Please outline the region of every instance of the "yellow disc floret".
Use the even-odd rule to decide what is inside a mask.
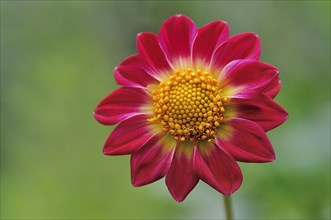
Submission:
[[[154,106],[154,117],[148,120],[153,121],[159,121],[163,126],[164,131],[171,134],[177,141],[186,141],[197,142],[202,140],[206,140],[210,141],[214,140],[215,129],[221,125],[224,115],[225,109],[223,105],[227,102],[227,98],[223,96],[222,97],[221,88],[218,87],[216,78],[208,71],[203,71],[199,69],[193,69],[189,68],[185,70],[177,70],[166,80],[161,82],[158,87],[152,91],[152,95]]]

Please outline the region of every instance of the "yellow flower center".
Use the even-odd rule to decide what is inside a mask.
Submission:
[[[223,105],[227,102],[228,99],[222,95],[222,89],[218,87],[216,78],[208,71],[203,71],[199,69],[193,69],[189,68],[185,70],[177,70],[166,80],[161,82],[158,87],[152,91],[152,96],[154,104],[154,117],[148,120],[153,121],[159,121],[163,126],[164,131],[171,134],[177,141],[186,141],[197,142],[203,140],[214,141],[215,128],[219,127],[223,120],[225,109]]]

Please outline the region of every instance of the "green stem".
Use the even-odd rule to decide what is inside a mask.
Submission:
[[[229,196],[224,196],[224,206],[226,214],[226,220],[231,220],[235,219],[233,217],[232,206],[231,197]]]

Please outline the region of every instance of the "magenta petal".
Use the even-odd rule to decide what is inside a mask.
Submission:
[[[176,201],[180,202],[184,200],[191,190],[195,187],[199,180],[194,172],[193,163],[194,148],[187,143],[183,142],[179,142],[176,147],[176,150],[170,167],[166,176],[166,184],[170,193]]]
[[[280,90],[281,86],[281,82],[279,78],[275,78],[264,90],[264,93],[268,96],[272,98],[275,98],[278,93]]]
[[[174,150],[174,146],[170,146],[170,150],[167,149],[167,147],[163,141],[164,141],[160,135],[156,135],[151,139],[138,151],[132,154],[131,159],[131,174],[132,184],[135,186],[140,186],[148,184],[153,182],[165,176],[170,166]],[[172,143],[175,145],[175,142]]]
[[[224,41],[228,39],[229,35],[229,28],[226,22],[220,21],[214,21],[198,29],[198,34],[194,42],[193,51],[193,61],[201,61],[206,64],[209,65],[211,57],[217,47],[223,43]]]
[[[152,33],[141,33],[137,35],[137,48],[139,52],[139,54],[142,60],[145,64],[145,68],[148,73],[149,73],[155,78],[159,80],[162,80],[162,73],[169,72],[169,69],[171,74],[171,68],[168,63],[162,50],[159,45],[158,41],[158,37],[156,34]]]
[[[251,59],[258,60],[260,56],[261,47],[259,37],[254,33],[243,33],[231,37],[221,45],[217,48],[212,58],[211,67],[213,69],[221,69],[230,62],[234,60],[243,59]]]
[[[143,68],[143,65],[138,55],[132,55],[120,63],[118,67],[115,68],[114,73],[114,77],[117,83],[120,85],[128,87],[132,87],[145,88],[150,84],[157,84],[160,82],[154,78],[147,73]]]
[[[194,40],[197,34],[197,28],[193,21],[188,17],[184,15],[177,15],[171,17],[165,21],[162,25],[160,29],[159,37],[159,41],[160,45],[166,56],[173,68],[179,68],[176,66],[180,65],[182,69],[183,68],[188,68],[188,66],[181,66],[181,62],[190,61],[191,59],[191,52]]]
[[[221,193],[227,196],[231,194],[237,190],[240,186],[242,182],[242,174],[240,168],[234,159],[225,151],[214,143],[207,143],[199,144],[198,149],[195,156],[195,169],[200,179],[201,179],[212,187]]]
[[[280,125],[288,119],[288,113],[278,104],[269,97],[263,94],[258,97],[253,99],[232,99],[227,105],[230,111],[231,107],[235,113],[236,117],[243,118],[254,122],[261,126],[266,132]]]
[[[234,98],[248,98],[260,95],[274,80],[278,78],[279,72],[277,68],[271,65],[261,62],[253,60],[236,60],[238,61],[233,61],[227,65],[219,76],[219,80],[221,87],[225,87],[224,90],[227,96]]]
[[[151,130],[150,125],[148,121],[148,117],[145,115],[137,115],[122,122],[115,128],[108,138],[105,144],[104,143],[103,153],[107,155],[115,155],[130,154],[135,152],[141,148],[145,143],[153,137],[157,133],[152,133]]]
[[[217,143],[230,154],[238,161],[247,162],[272,162],[275,158],[275,154],[272,146],[264,130],[260,126],[255,123],[244,119],[234,118],[223,122],[226,123],[222,125],[218,131]]]
[[[95,119],[101,123],[107,125],[112,125],[138,114],[144,114],[141,109],[145,105],[150,103],[151,99],[147,93],[143,90],[138,88],[133,88],[123,87],[114,91],[102,100],[98,105],[95,110],[94,115]]]

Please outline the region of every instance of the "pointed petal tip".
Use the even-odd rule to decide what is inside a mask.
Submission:
[[[99,117],[101,116],[97,113],[98,109],[98,106],[93,112],[92,114],[95,119],[97,120],[98,116]]]
[[[150,180],[142,179],[140,178],[142,177],[137,177],[131,173],[131,184],[135,187],[139,187],[147,185],[157,181],[163,178],[164,177],[158,177],[154,179],[148,179]],[[132,172],[132,167],[131,170]]]
[[[231,187],[233,188],[231,188],[227,191],[223,190],[222,192],[216,189],[214,190],[216,190],[221,194],[224,196],[230,196],[238,190],[239,190],[240,187],[243,181],[241,180],[243,180],[241,176],[241,178],[240,181],[236,184]]]
[[[102,153],[107,156],[107,155],[111,155],[108,150],[107,152],[103,147]]]
[[[184,14],[180,13],[176,14],[172,16],[171,16],[167,19],[166,20],[166,21],[179,18],[179,19],[183,19],[181,18],[192,20],[191,17],[188,16]]]
[[[260,38],[258,34],[255,32],[245,32],[247,33],[242,33],[248,36],[251,36],[259,39]]]
[[[269,163],[274,161],[275,159],[276,161],[276,157],[274,153],[273,153],[268,157],[262,158],[264,159],[258,162],[259,163]]]
[[[219,23],[226,25],[228,25],[228,22],[226,21],[220,20],[216,20],[209,23],[210,24],[221,24]],[[207,23],[207,25],[208,25],[208,24]]]
[[[106,145],[104,145],[103,148],[102,153],[107,156],[113,156],[117,154],[115,153],[114,152],[114,151],[110,149],[106,149]]]
[[[259,38],[259,35],[255,32],[251,32],[253,36],[256,36],[254,37]]]
[[[287,111],[285,109],[285,117],[284,117],[286,121],[289,117],[289,115]]]
[[[174,198],[176,202],[183,202],[185,198],[178,198],[172,197]]]
[[[270,129],[266,130],[267,131],[271,130],[272,129],[281,125],[288,120],[289,116],[287,111],[282,107],[280,106],[282,112],[280,112],[281,115],[279,121],[276,125],[276,126]]]
[[[105,145],[104,146],[102,152],[105,156],[113,156],[126,155],[130,154],[130,152],[126,152],[124,153],[119,150],[115,149],[112,149]]]
[[[97,109],[93,112],[93,116],[96,121],[103,125],[107,125],[106,126],[115,124],[116,123],[111,123],[107,122],[107,121],[104,116],[100,115],[97,113]]]
[[[273,159],[269,162],[276,160],[276,156],[275,153],[271,159]]]
[[[131,183],[133,187],[140,187],[145,185],[149,183],[143,183],[145,182],[141,181],[141,177],[140,179],[136,177],[138,176],[134,175],[132,167],[131,168]],[[131,162],[132,160],[132,155],[131,157]]]
[[[175,15],[170,17],[169,20],[171,17],[178,18],[189,18],[187,19],[191,20],[193,19],[189,16],[182,13],[177,13],[179,14],[175,14]]]
[[[188,195],[188,194],[185,195],[181,194],[183,195],[175,194],[170,192],[171,194],[171,195],[176,202],[183,202],[186,198]]]
[[[242,177],[240,181],[237,185],[235,185],[227,192],[225,192],[221,193],[225,196],[230,196],[236,192],[238,190],[239,190],[240,187],[243,181],[242,182]]]
[[[283,115],[283,119],[279,125],[278,126],[282,124],[286,121],[288,120],[289,116],[287,111],[283,109],[284,110]]]
[[[270,155],[268,157],[262,158],[265,160],[259,162],[263,163],[268,163],[273,161],[276,160],[276,156],[273,150]]]
[[[131,184],[135,187],[139,187],[143,185],[141,184],[139,184],[136,180],[136,179],[131,178]]]

